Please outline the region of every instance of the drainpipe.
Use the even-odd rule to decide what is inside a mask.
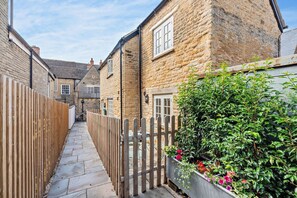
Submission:
[[[33,89],[33,51],[34,50],[30,49],[30,88]]]
[[[10,0],[10,26],[13,27],[13,0]]]
[[[123,81],[122,83],[123,79],[123,75],[122,77],[123,74],[122,70],[123,64],[123,60],[122,55],[123,57],[122,44],[122,40],[121,38],[120,45],[120,117],[121,131],[123,134]]]
[[[139,91],[140,109],[139,114],[140,112],[140,121],[142,118],[142,74],[141,76],[142,72],[142,37],[141,26],[138,27],[139,35],[139,75],[138,73],[139,77]]]

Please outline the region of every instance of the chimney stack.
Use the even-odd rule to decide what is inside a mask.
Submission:
[[[101,66],[103,62],[102,59],[101,59],[99,63],[100,67]]]
[[[32,48],[36,54],[38,54],[40,57],[40,48],[34,45],[33,44]]]
[[[94,61],[93,58],[91,58],[90,63],[91,67],[92,66],[94,65]]]
[[[94,65],[94,61],[93,58],[91,58],[90,63],[88,65],[88,70]]]

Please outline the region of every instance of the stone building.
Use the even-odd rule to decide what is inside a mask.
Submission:
[[[68,103],[70,106],[75,105],[76,107],[76,116],[79,117],[79,111],[81,108],[81,100],[83,99],[83,95],[86,90],[83,86],[91,86],[95,87],[95,85],[99,88],[99,74],[97,71],[99,65],[95,65],[93,59],[91,59],[89,64],[80,63],[68,61],[57,60],[47,59],[43,59],[49,66],[51,71],[55,74],[56,80],[54,86],[54,98],[62,102]],[[95,98],[94,95],[92,99],[99,99],[100,97],[97,93]],[[92,109],[100,108],[94,105],[93,104]],[[81,89],[82,93],[79,93],[79,88],[82,87]],[[88,107],[92,105],[89,103]],[[79,83],[82,81],[83,79],[83,83]],[[92,91],[91,89],[86,91]],[[96,101],[93,102],[96,103]]]
[[[130,45],[135,47],[135,51],[129,50],[123,50],[126,44],[122,39],[106,60],[100,71],[101,82],[101,97],[105,99],[105,103],[111,102],[113,108],[110,114],[120,118],[130,118],[133,114],[137,118],[145,117],[145,118],[178,114],[178,110],[174,98],[178,91],[178,85],[187,79],[191,67],[196,67],[201,74],[209,64],[216,68],[222,61],[234,65],[245,63],[257,56],[261,59],[279,57],[279,37],[286,26],[279,9],[276,0],[251,1],[211,0],[163,0],[139,26],[135,38],[128,41],[135,43]],[[128,62],[123,59],[127,56],[131,58],[130,54],[136,55],[128,63],[132,65],[131,73],[122,72]],[[113,76],[109,77],[108,72],[108,62],[110,58],[113,68]],[[138,94],[127,91],[120,84],[130,86],[134,90],[138,90]],[[127,99],[127,104],[124,104],[125,98],[135,98],[130,103]],[[125,108],[126,105],[136,107],[132,109]],[[117,68],[122,63],[122,70]],[[122,48],[122,61],[120,57]],[[108,80],[110,78],[115,80]]]
[[[130,126],[132,123],[134,118],[139,118],[139,111],[140,101],[138,96],[139,90],[138,77],[139,79],[138,63],[138,59],[139,55],[138,50],[139,49],[138,40],[139,38],[137,29],[122,38],[119,41],[113,50],[105,60],[99,67],[100,73],[100,86],[101,110],[103,114],[120,118],[125,118],[130,120]]]
[[[100,76],[98,71],[98,67],[93,66],[92,65],[86,74],[78,84],[75,89],[76,91],[76,116],[82,120],[85,120],[86,116],[86,110],[99,110],[100,108]]]
[[[53,74],[49,69],[48,65],[44,62],[42,58],[40,57],[38,48],[30,46],[13,27],[13,21],[12,16],[9,21],[8,13],[9,5],[7,0],[3,0],[0,4],[0,73],[10,77],[17,81],[22,83],[27,86],[35,90],[39,93],[46,96],[53,97],[53,92],[51,91],[54,85],[55,78]]]

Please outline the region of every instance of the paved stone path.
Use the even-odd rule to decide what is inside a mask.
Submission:
[[[75,123],[69,135],[63,151],[62,156],[55,174],[48,194],[48,198],[55,198],[59,197],[64,198],[103,198],[110,198],[117,197],[114,191],[109,178],[103,166],[95,147],[87,130],[87,127],[85,123]]]
[[[116,195],[110,180],[104,168],[91,138],[87,130],[86,123],[75,123],[69,134],[58,166],[48,193],[48,198],[116,198]],[[173,198],[178,196],[173,196],[174,193],[169,189],[164,187],[153,189],[144,194],[141,194],[137,197],[144,198]]]

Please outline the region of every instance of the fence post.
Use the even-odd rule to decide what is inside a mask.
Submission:
[[[166,116],[165,119],[165,145],[163,146],[168,146],[168,130],[169,126],[170,116]],[[165,156],[164,165],[165,163],[164,172],[164,179],[163,183],[165,184],[167,183],[166,168],[166,158]]]
[[[137,196],[138,194],[138,120],[136,119],[134,119],[134,123],[133,140],[133,196]]]
[[[157,122],[157,185],[158,187],[161,186],[161,117],[158,117]]]
[[[154,188],[154,120],[153,116],[150,120],[150,165],[149,182],[149,188],[152,189]]]
[[[130,193],[129,192],[129,122],[130,121],[126,120],[124,122],[124,157],[123,155],[124,161],[124,197],[127,198],[128,198]]]
[[[141,124],[142,140],[142,193],[146,192],[146,120],[147,119],[143,118],[141,120]]]
[[[175,141],[175,116],[172,116],[171,121],[172,119],[171,124],[171,145],[174,145]]]

